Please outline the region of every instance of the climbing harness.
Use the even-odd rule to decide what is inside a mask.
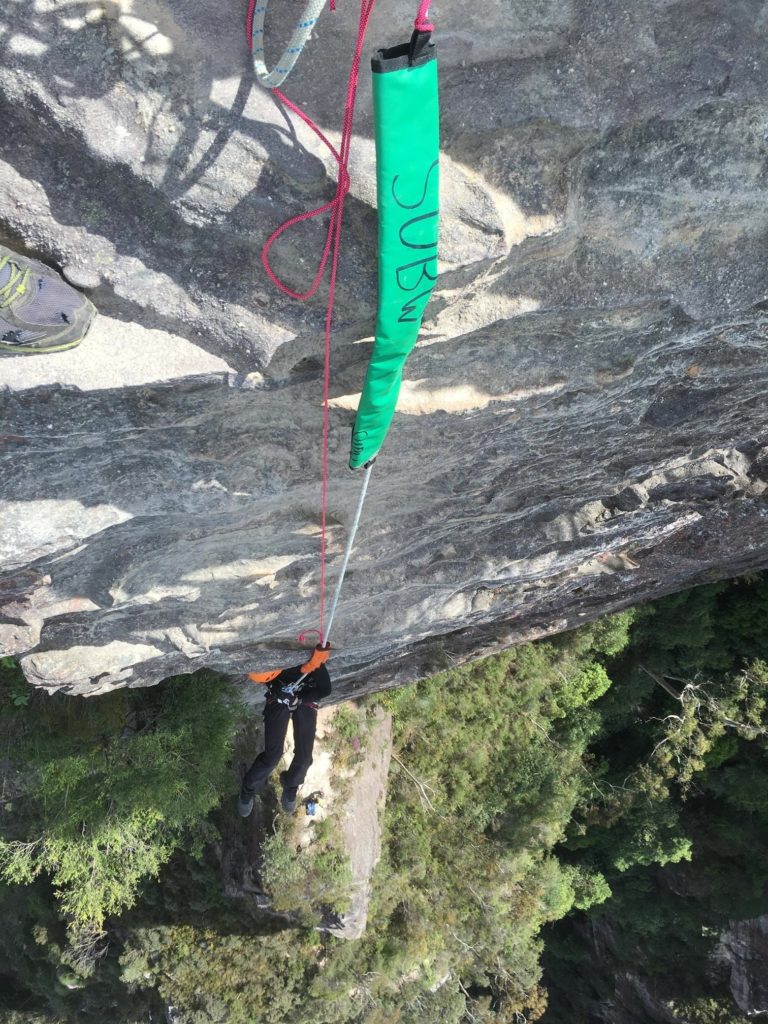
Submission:
[[[335,198],[315,209],[290,218],[270,235],[262,250],[262,263],[272,283],[290,297],[305,300],[316,293],[330,261],[324,345],[319,644],[315,650],[327,654],[330,633],[363,508],[373,466],[394,415],[405,360],[416,343],[424,311],[437,278],[437,255],[439,119],[435,49],[429,38],[434,26],[428,21],[429,0],[421,0],[410,42],[377,51],[372,61],[379,220],[379,304],[374,345],[352,433],[350,468],[365,468],[360,495],[326,624],[325,598],[330,372],[330,345],[344,204],[350,185],[348,165],[362,52],[369,22],[376,0],[361,0],[357,38],[348,78],[340,145],[337,151],[316,124],[278,89],[293,69],[325,4],[325,0],[309,0],[285,50],[271,72],[263,60],[264,23],[268,0],[250,0],[246,29],[257,77],[318,136],[339,165]],[[292,226],[325,213],[331,214],[325,244],[314,279],[306,292],[295,291],[277,277],[269,261],[269,251],[276,240]],[[310,672],[311,661],[302,666],[303,676],[282,691],[294,695]]]

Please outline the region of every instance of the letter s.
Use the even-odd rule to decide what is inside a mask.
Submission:
[[[410,210],[417,209],[424,201],[426,197],[430,177],[433,170],[438,167],[439,161],[435,160],[427,172],[421,197],[416,203],[408,204],[401,201],[398,197],[396,191],[396,185],[401,175],[396,175],[392,181],[391,190],[392,197],[397,205],[403,209]]]

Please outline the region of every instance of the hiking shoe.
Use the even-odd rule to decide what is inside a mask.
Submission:
[[[0,244],[0,351],[18,354],[53,353],[74,347],[83,339],[94,317],[95,309],[88,299],[62,280],[56,272],[42,263],[22,256]]]
[[[297,806],[297,787],[290,787],[292,788],[283,787],[281,798],[281,806],[284,812],[291,814],[295,813]]]
[[[238,810],[241,817],[246,818],[251,814],[254,806],[254,795],[243,789],[241,789],[238,801]]]
[[[298,787],[287,787],[286,782],[288,771],[282,771],[279,775],[279,780],[282,786],[281,802],[281,806],[284,811],[289,814],[293,814],[296,810],[297,804],[297,797]]]

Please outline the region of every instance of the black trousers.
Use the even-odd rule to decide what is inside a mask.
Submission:
[[[251,794],[259,791],[282,757],[289,720],[293,720],[294,757],[285,775],[284,783],[285,789],[295,789],[302,784],[313,759],[312,754],[316,730],[317,710],[300,703],[292,713],[286,705],[276,702],[270,702],[264,708],[265,744],[263,752],[257,757],[244,777],[242,790]]]

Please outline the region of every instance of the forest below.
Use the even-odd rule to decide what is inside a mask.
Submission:
[[[263,872],[280,918],[223,895],[220,858],[238,787],[232,748],[248,717],[232,681],[208,672],[175,678],[147,690],[122,690],[86,700],[34,691],[11,659],[0,659],[0,914],[0,1024],[61,1024],[84,1022],[206,1024],[563,1024],[616,1021],[615,979],[632,973],[672,1019],[695,1024],[727,1024],[746,1019],[730,997],[727,971],[713,954],[727,923],[768,913],[768,574],[707,585],[469,665],[366,699],[343,719],[342,741],[359,748],[367,718],[381,705],[393,713],[395,753],[389,779],[382,857],[374,876],[367,931],[359,941],[343,941],[315,929],[324,914],[345,909],[345,869],[329,818],[313,866],[299,870],[278,824],[266,841]]]

